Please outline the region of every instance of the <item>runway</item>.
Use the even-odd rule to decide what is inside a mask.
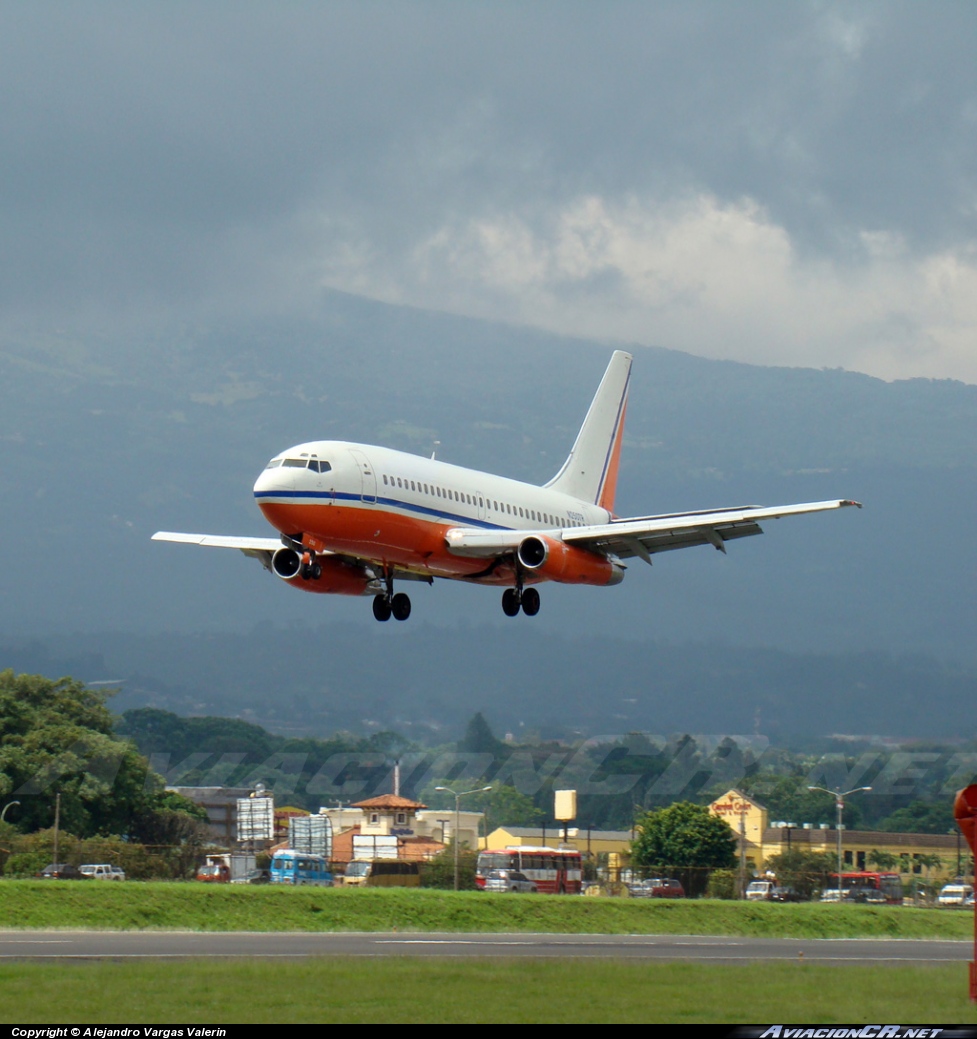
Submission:
[[[801,960],[814,963],[912,964],[966,962],[973,956],[973,941],[862,939],[785,939],[695,936],[411,933],[343,933],[88,931],[0,931],[0,959],[41,960],[115,959],[159,959],[205,957],[250,958],[369,957],[374,956],[608,958],[729,963],[749,961]]]

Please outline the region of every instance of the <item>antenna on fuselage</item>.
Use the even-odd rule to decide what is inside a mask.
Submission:
[[[442,444],[438,439],[433,441],[434,448],[432,451],[431,460],[434,460],[436,457],[436,449]]]

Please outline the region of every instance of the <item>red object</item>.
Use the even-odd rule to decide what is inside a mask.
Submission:
[[[977,784],[973,784],[957,792],[954,804],[954,816],[957,823],[977,859]],[[977,1003],[977,907],[975,905],[974,960],[970,965],[970,1001]]]
[[[229,883],[231,879],[230,868],[224,864],[208,864],[200,868],[196,875],[196,880],[204,882],[215,883]]]

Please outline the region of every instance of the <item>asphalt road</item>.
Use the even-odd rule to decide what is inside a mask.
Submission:
[[[234,957],[385,956],[494,957],[587,957],[714,962],[789,960],[822,963],[863,963],[867,964],[965,962],[973,957],[972,941],[861,939],[784,939],[694,936],[399,933],[246,933],[63,931],[0,931],[0,959],[46,959]]]

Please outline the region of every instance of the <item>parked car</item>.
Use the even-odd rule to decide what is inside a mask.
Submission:
[[[667,878],[651,878],[633,883],[630,889],[631,897],[678,898],[685,898],[684,888],[678,880]]]
[[[62,863],[52,863],[38,874],[39,878],[52,879],[89,879],[78,868],[70,864]]]
[[[773,892],[776,886],[773,881],[767,880],[758,880],[752,882],[747,886],[745,896],[748,901],[771,900]]]
[[[937,901],[939,906],[951,906],[958,907],[963,905],[968,895],[972,896],[974,892],[973,886],[966,884],[947,884],[940,890]]]
[[[483,890],[491,892],[517,892],[534,893],[538,890],[536,884],[528,879],[524,874],[519,871],[506,869],[493,869],[488,872]]]
[[[231,880],[231,884],[252,884],[254,885],[267,884],[271,882],[271,872],[267,869],[254,869],[249,871],[243,876],[235,878]]]
[[[775,886],[772,890],[768,900],[782,903],[793,902],[801,902],[806,900],[802,895],[793,888],[780,886]]]
[[[973,909],[975,905],[975,896],[972,890],[970,894],[966,895],[962,903],[962,908],[968,908]]]
[[[124,881],[127,877],[123,869],[109,864],[83,864],[79,866],[79,871],[88,878],[106,880]]]
[[[196,875],[196,880],[204,882],[215,883],[228,883],[231,879],[230,868],[224,864],[208,864],[199,868]]]

